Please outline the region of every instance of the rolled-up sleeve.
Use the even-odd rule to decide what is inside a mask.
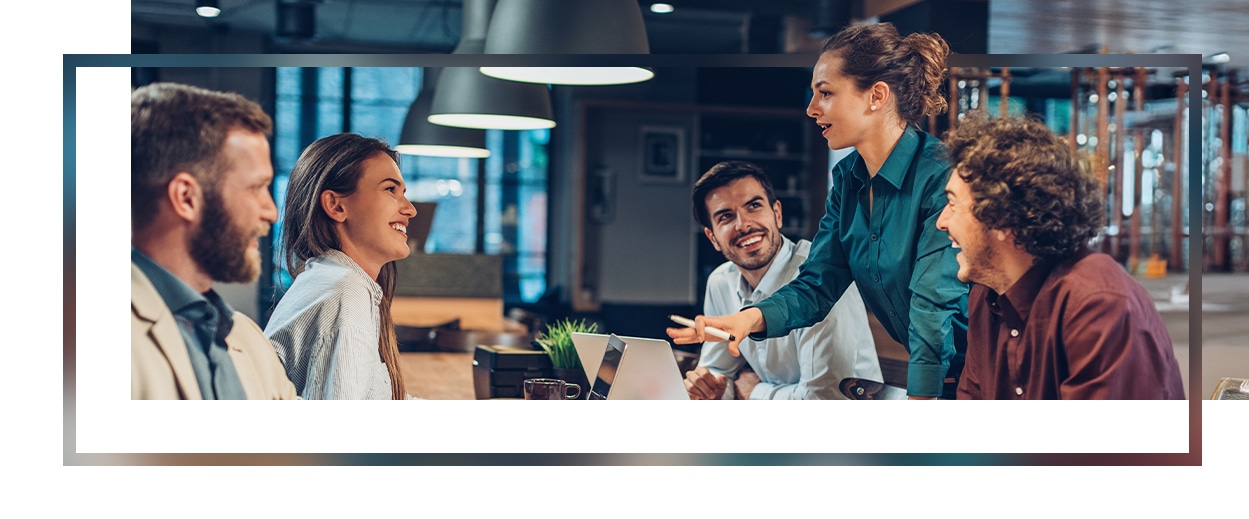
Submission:
[[[915,265],[909,286],[912,295],[909,313],[908,339],[909,359],[907,387],[909,396],[933,397],[941,395],[944,379],[956,354],[955,334],[966,334],[966,311],[968,286],[957,279],[958,264],[955,258],[957,251],[953,249],[947,233],[936,228],[936,221],[947,200],[943,191],[930,198],[924,210],[925,218],[918,240]]]

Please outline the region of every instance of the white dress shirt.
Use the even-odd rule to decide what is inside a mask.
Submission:
[[[297,276],[289,289],[277,305],[265,329],[291,381],[303,399],[391,399],[389,372],[379,354],[380,312],[378,306],[382,296],[382,288],[343,252],[331,249],[328,253],[308,260],[304,271]]]
[[[725,342],[705,342],[698,363],[714,373],[731,378],[724,398],[733,398],[733,382],[742,367],[748,363],[761,380],[750,395],[750,399],[845,399],[839,389],[839,382],[846,377],[883,381],[875,346],[866,316],[866,309],[856,285],[851,284],[823,321],[808,328],[795,329],[786,336],[757,341],[746,337],[739,344],[740,357],[732,357]],[[708,278],[704,308],[704,315],[721,316],[736,313],[744,306],[763,300],[797,276],[800,267],[807,259],[811,243],[803,239],[796,244],[784,237],[781,247],[758,287],[750,287],[735,264],[728,261],[716,268]]]

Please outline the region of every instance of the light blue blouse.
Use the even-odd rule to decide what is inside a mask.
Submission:
[[[323,255],[311,258],[276,307],[265,330],[295,387],[303,399],[391,399],[389,373],[379,353],[381,287],[345,254],[336,249]]]

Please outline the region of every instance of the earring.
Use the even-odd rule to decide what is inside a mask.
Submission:
[[[877,110],[877,106],[875,105],[871,105],[870,108],[873,111]]]

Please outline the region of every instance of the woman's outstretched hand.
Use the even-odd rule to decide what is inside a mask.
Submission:
[[[691,327],[670,327],[665,330],[675,344],[691,344],[703,342],[725,342],[723,338],[715,337],[706,331],[706,327],[714,327],[729,333],[732,337],[727,341],[730,353],[735,356],[740,356],[739,347],[740,341],[752,333],[765,331],[766,327],[761,311],[753,307],[728,316],[712,317],[699,315],[694,318],[695,326]]]

